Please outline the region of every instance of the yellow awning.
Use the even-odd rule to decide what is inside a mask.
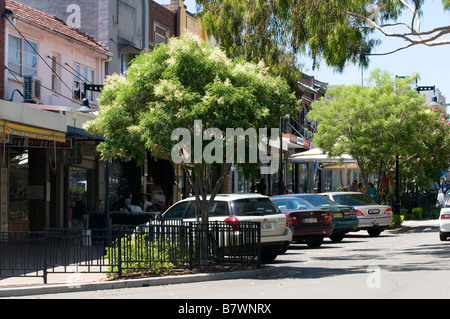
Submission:
[[[66,140],[66,134],[62,132],[34,127],[22,124],[18,124],[5,121],[0,121],[0,133],[3,133],[16,136],[33,138],[42,140],[62,142],[64,143]]]

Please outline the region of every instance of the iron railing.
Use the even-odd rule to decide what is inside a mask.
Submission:
[[[48,273],[107,273],[116,274],[120,277],[128,272],[147,271],[153,272],[157,269],[190,268],[228,263],[241,263],[261,265],[261,238],[260,223],[242,222],[230,225],[224,222],[196,223],[187,223],[180,221],[152,221],[137,227],[123,226],[112,229],[49,229],[39,232],[0,232],[0,277],[42,277],[46,284]]]

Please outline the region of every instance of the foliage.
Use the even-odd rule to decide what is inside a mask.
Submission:
[[[404,219],[404,215],[402,214],[398,215],[393,215],[392,218],[393,218],[392,222],[390,226],[390,228],[399,228],[403,223]]]
[[[348,62],[367,67],[374,50],[381,42],[376,32],[382,33],[386,37],[395,37],[406,41],[406,45],[402,49],[418,44],[441,45],[450,43],[441,39],[449,31],[450,27],[440,26],[432,30],[421,30],[420,18],[423,14],[423,1],[385,0],[381,1],[365,0],[309,0],[303,1],[269,0],[197,0],[203,27],[223,46],[230,57],[243,57],[248,61],[258,61],[263,59],[274,72],[286,77],[293,88],[297,86],[299,62],[298,55],[305,54],[319,61],[323,59],[327,65],[332,66],[338,71],[342,71]],[[443,10],[450,10],[450,1],[443,0]],[[403,14],[408,17],[409,21],[399,21]]]
[[[99,100],[100,110],[96,119],[88,124],[86,129],[91,133],[103,136],[106,141],[98,146],[103,158],[120,158],[126,160],[133,158],[142,164],[149,149],[154,158],[167,158],[178,141],[170,139],[174,130],[181,128],[188,130],[191,138],[199,134],[195,124],[198,119],[202,122],[201,132],[211,128],[216,128],[222,132],[229,128],[257,129],[278,127],[279,118],[287,114],[296,114],[300,104],[283,78],[272,76],[264,63],[253,64],[240,60],[231,60],[219,49],[195,36],[189,34],[179,38],[172,38],[169,44],[161,46],[155,51],[142,53],[132,62],[125,77],[116,75],[108,78]],[[214,146],[215,156],[223,145],[223,141],[217,136],[211,144],[204,140],[200,150],[195,147],[192,139],[191,158],[198,159],[193,163],[182,163],[193,187],[202,214],[201,219],[206,222],[208,218],[209,207],[215,196],[220,190],[224,178],[230,170],[231,163],[226,163],[223,157],[216,160],[212,165],[222,165],[222,173],[213,190],[207,189],[202,185],[211,185],[211,181],[207,179],[210,166],[205,160],[203,151],[206,146]],[[212,194],[210,201],[206,200],[208,192]],[[194,174],[188,168],[188,164]]]
[[[386,72],[376,70],[371,74],[369,87],[356,86],[342,86],[329,90],[326,96],[313,104],[313,109],[310,113],[311,118],[319,121],[318,132],[315,137],[315,143],[329,154],[333,156],[339,156],[346,153],[352,156],[357,162],[367,189],[367,178],[369,174],[375,173],[379,176],[388,176],[395,171],[395,159],[398,155],[401,167],[401,176],[407,177],[404,182],[404,191],[411,190],[416,187],[427,187],[433,180],[438,180],[441,170],[448,168],[450,155],[449,118],[442,109],[436,110],[424,104],[424,100],[413,88],[414,78],[401,79],[392,77]]]
[[[81,186],[75,186],[70,189],[70,191],[74,194],[76,194],[80,196],[83,196],[86,192],[85,188]]]
[[[158,274],[164,271],[170,271],[183,265],[180,261],[182,259],[180,246],[170,245],[169,239],[159,238],[150,242],[148,234],[137,233],[133,236],[124,236],[116,240],[114,245],[106,248],[106,256],[108,257],[110,266],[108,272],[111,274],[117,273],[119,263],[121,264],[122,274],[127,274],[134,273],[138,271],[148,271],[154,274]],[[121,257],[119,261],[119,249]]]

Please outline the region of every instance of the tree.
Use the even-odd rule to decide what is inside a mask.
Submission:
[[[100,110],[97,118],[87,124],[87,131],[104,137],[106,141],[97,146],[103,159],[118,158],[125,160],[136,159],[137,163],[143,164],[148,149],[154,158],[182,159],[180,163],[189,177],[197,201],[197,216],[204,224],[208,222],[210,208],[216,194],[221,190],[222,182],[229,172],[233,161],[237,162],[236,158],[229,160],[224,150],[226,142],[225,135],[227,128],[260,129],[278,127],[279,118],[287,114],[296,114],[300,105],[284,79],[271,75],[264,63],[254,64],[227,58],[224,52],[208,43],[193,35],[187,35],[180,38],[172,38],[168,44],[160,47],[156,51],[142,53],[132,62],[125,77],[116,75],[109,77],[99,99]],[[211,171],[211,165],[222,165],[221,174],[213,189],[209,189],[211,195],[208,200],[208,177]],[[235,151],[239,145],[232,143]],[[240,165],[249,165],[244,160]]]
[[[329,90],[324,98],[313,103],[313,109],[310,113],[311,118],[319,122],[318,131],[315,137],[315,143],[333,157],[348,153],[356,160],[362,175],[364,183],[367,189],[367,176],[372,173],[376,173],[380,176],[390,174],[395,168],[394,164],[396,156],[400,157],[404,168],[409,164],[408,178],[420,186],[428,186],[430,181],[436,178],[436,173],[448,168],[449,164],[450,149],[448,125],[448,117],[441,111],[432,110],[424,103],[424,99],[412,88],[416,78],[401,79],[392,77],[386,72],[375,70],[370,77],[370,85],[366,87],[356,85],[348,86],[340,86]]]
[[[342,71],[348,62],[367,67],[374,48],[382,42],[374,37],[377,31],[386,37],[394,37],[406,41],[407,45],[399,48],[393,52],[412,46],[421,44],[431,46],[450,44],[450,40],[444,38],[450,32],[450,26],[442,26],[429,30],[421,30],[420,18],[423,14],[423,0],[351,0],[300,0],[296,1],[278,0],[197,0],[202,17],[202,23],[208,34],[214,36],[225,49],[230,57],[243,56],[249,61],[263,59],[277,74],[284,74],[294,86],[298,78],[296,71],[299,65],[296,54],[306,54],[313,58],[322,59],[337,70]],[[409,12],[411,16],[410,21],[399,21],[403,14]],[[444,10],[450,10],[450,0],[442,0]]]

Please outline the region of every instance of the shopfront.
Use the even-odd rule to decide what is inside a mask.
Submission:
[[[70,140],[66,140],[66,130],[65,119],[64,115],[39,110],[20,104],[11,103],[6,101],[0,101],[0,145],[1,149],[0,164],[0,221],[1,231],[25,231],[47,227],[51,225],[50,210],[50,201],[55,192],[57,179],[51,176],[52,171],[56,174],[56,166],[61,157],[61,150],[71,147]]]

